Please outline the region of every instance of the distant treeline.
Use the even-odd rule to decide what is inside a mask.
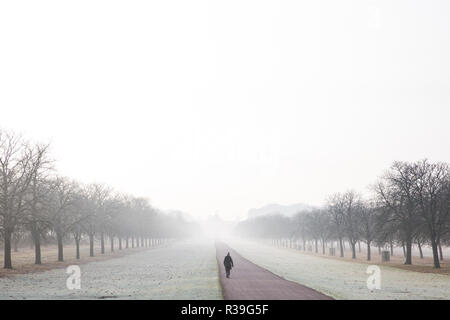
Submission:
[[[30,238],[35,249],[35,264],[41,264],[41,241],[52,239],[58,246],[58,260],[63,262],[63,240],[72,241],[76,247],[76,259],[80,258],[80,241],[88,238],[90,246],[90,256],[94,256],[94,240],[99,239],[101,243],[101,253],[105,253],[105,237],[109,238],[112,252],[116,241],[119,249],[131,247],[146,246],[150,243],[160,242],[160,238],[170,238],[188,235],[191,226],[179,215],[170,215],[160,212],[151,206],[147,199],[115,192],[108,186],[97,184],[84,185],[73,180],[59,176],[54,169],[54,163],[50,157],[48,145],[37,144],[24,140],[20,135],[0,129],[0,243],[4,248],[4,268],[12,268],[11,247],[25,237]]]
[[[236,234],[256,238],[275,239],[288,238],[303,243],[303,251],[307,242],[313,242],[316,253],[320,242],[324,254],[327,242],[337,242],[340,250],[340,257],[344,256],[344,240],[350,244],[352,251],[352,257],[356,259],[356,245],[361,241],[367,245],[367,260],[371,259],[371,245],[390,248],[392,255],[394,245],[404,247],[406,264],[412,264],[412,244],[417,244],[422,258],[422,245],[426,244],[431,246],[433,254],[434,268],[440,268],[440,262],[443,258],[442,245],[450,245],[450,172],[448,163],[432,163],[427,160],[412,162],[395,162],[371,189],[372,198],[365,200],[355,191],[348,191],[344,193],[337,193],[329,197],[323,207],[298,213],[291,218],[278,214],[262,216],[243,221],[235,229]]]

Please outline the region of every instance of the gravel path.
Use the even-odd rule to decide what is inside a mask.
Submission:
[[[66,286],[66,281],[69,276],[64,269],[56,269],[44,272],[16,276],[9,278],[0,278],[0,299],[162,299],[222,299],[222,293],[218,278],[218,270],[215,252],[214,243],[209,243],[195,241],[177,242],[165,247],[161,247],[135,253],[119,258],[80,265],[81,271],[81,290],[69,290]]]
[[[225,300],[330,300],[331,298],[317,291],[294,282],[286,280],[265,269],[258,266],[239,255],[236,251],[232,249],[222,242],[217,242],[216,245],[217,258],[220,266],[220,278],[224,294]],[[226,278],[223,260],[228,251],[229,251],[235,266],[232,270],[230,278]]]
[[[227,242],[245,258],[258,265],[284,278],[312,288],[338,299],[450,299],[450,276],[437,274],[413,272],[387,266],[380,266],[381,276],[381,288],[371,290],[367,289],[367,280],[370,275],[366,273],[369,265],[323,258],[305,254],[293,249],[281,249],[276,247],[244,241],[231,241]]]

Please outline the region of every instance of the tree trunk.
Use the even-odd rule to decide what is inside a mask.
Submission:
[[[90,250],[90,257],[94,257],[94,234],[90,233],[92,234],[89,234]]]
[[[303,251],[306,251],[306,241],[307,240],[303,239]]]
[[[442,247],[440,241],[438,243],[439,252],[440,260],[442,261],[444,260]]]
[[[352,241],[350,243],[352,251],[352,259],[356,259],[356,243]]]
[[[318,241],[319,240],[315,239],[315,253],[318,253]]]
[[[404,257],[406,257],[406,253],[405,246],[404,242],[402,242],[402,246]]]
[[[41,248],[40,239],[39,235],[34,239],[35,251],[35,264],[41,264]]]
[[[359,240],[358,243],[358,252],[361,253],[361,245]]]
[[[440,269],[440,265],[438,251],[438,244],[434,236],[432,236],[431,239],[432,250],[433,254],[433,258],[434,268],[438,269],[439,267]]]
[[[339,238],[340,252],[340,257],[344,257],[344,251],[342,238]]]
[[[406,242],[406,259],[405,264],[408,265],[412,264],[412,242],[409,238]]]
[[[80,240],[79,238],[75,238],[76,248],[76,259],[80,259]]]
[[[132,248],[134,248],[134,237],[131,237],[131,240]]]
[[[322,254],[325,255],[325,243],[326,243],[323,239],[322,241],[322,252],[323,250]]]
[[[418,240],[417,242],[420,255],[420,259],[423,259],[424,258],[423,255],[421,244]]]
[[[4,235],[4,268],[8,269],[12,269],[11,249],[11,242],[12,232],[6,229],[5,228]]]
[[[122,250],[122,240],[121,236],[118,237],[119,243],[119,250]]]
[[[128,250],[129,246],[129,238],[127,235],[126,240],[126,247]]]
[[[104,238],[104,234],[102,231],[101,236],[101,254],[104,254],[105,252],[105,247]]]
[[[41,250],[40,237],[39,233],[33,225],[32,229],[31,234],[32,232],[32,238],[34,243],[35,253],[35,264],[41,264]]]
[[[391,256],[394,256],[394,252],[393,243],[394,242],[390,241],[390,246]]]
[[[114,252],[114,236],[110,236],[110,242],[111,248],[111,252]]]
[[[372,242],[368,241],[367,244],[367,260],[370,261],[371,259],[371,250],[370,243]]]
[[[63,260],[63,246],[62,235],[58,233],[57,234],[58,251],[58,261],[62,262]]]

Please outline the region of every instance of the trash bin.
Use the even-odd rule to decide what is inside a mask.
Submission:
[[[389,262],[390,260],[390,252],[388,251],[382,251],[381,256],[382,258],[382,262]]]

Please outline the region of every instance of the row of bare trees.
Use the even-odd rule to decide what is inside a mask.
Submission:
[[[35,264],[41,264],[41,243],[43,239],[54,238],[58,248],[58,261],[64,261],[64,241],[72,240],[76,247],[76,258],[80,259],[80,243],[84,238],[89,239],[90,256],[94,256],[94,240],[99,239],[101,246],[101,253],[105,253],[105,240],[108,236],[112,252],[117,244],[119,249],[147,245],[151,239],[176,236],[183,233],[183,223],[182,219],[161,213],[150,205],[148,200],[114,192],[111,188],[98,184],[83,185],[70,179],[58,176],[54,169],[53,162],[50,157],[48,145],[30,143],[19,135],[0,129],[0,233],[4,251],[4,268],[12,268],[11,248],[12,242],[25,234],[29,234],[35,249]]]
[[[432,248],[434,268],[440,268],[440,262],[443,258],[442,245],[450,245],[450,171],[448,163],[432,163],[427,160],[412,162],[395,162],[371,189],[372,195],[371,200],[365,200],[356,192],[337,193],[329,197],[324,206],[310,211],[300,212],[293,217],[287,217],[280,215],[265,216],[241,222],[236,231],[240,234],[266,238],[289,238],[302,242],[304,251],[307,242],[313,242],[316,253],[321,242],[323,254],[327,245],[336,243],[343,258],[345,242],[351,246],[352,258],[356,258],[356,246],[365,243],[367,250],[367,260],[371,260],[371,246],[390,248],[391,254],[394,254],[393,246],[401,246],[404,250],[405,264],[412,264],[412,246],[416,243],[423,259],[422,246],[427,244]]]

